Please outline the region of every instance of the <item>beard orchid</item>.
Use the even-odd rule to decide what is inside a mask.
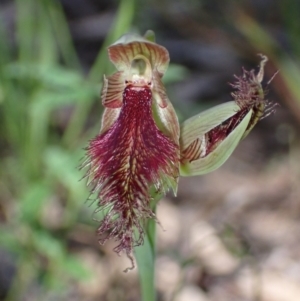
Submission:
[[[99,135],[90,141],[87,151],[87,158],[83,166],[88,168],[87,174],[88,182],[101,210],[106,211],[98,229],[101,244],[112,238],[118,242],[114,250],[117,253],[125,252],[134,267],[133,247],[143,244],[145,222],[149,219],[155,219],[155,214],[151,208],[151,202],[171,189],[176,194],[179,175],[186,176],[205,174],[216,169],[224,163],[236,147],[264,114],[267,104],[261,84],[266,56],[262,60],[257,76],[254,71],[246,72],[232,85],[236,92],[232,94],[234,101],[217,106],[187,120],[180,126],[174,109],[167,96],[162,80],[169,63],[169,54],[167,50],[150,39],[153,33],[148,32],[144,37],[133,35],[125,35],[108,48],[109,58],[118,70],[113,75],[105,77],[101,95],[102,103],[105,109],[102,118],[102,124]]]

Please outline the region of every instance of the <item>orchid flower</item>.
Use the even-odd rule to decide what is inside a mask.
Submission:
[[[134,267],[133,247],[141,245],[145,234],[144,226],[147,219],[157,219],[149,203],[159,195],[163,195],[171,188],[176,196],[179,176],[199,175],[215,170],[225,162],[239,143],[250,131],[260,118],[266,115],[268,105],[261,85],[264,67],[267,58],[263,55],[258,74],[253,71],[245,71],[241,77],[236,77],[237,82],[232,85],[235,90],[232,102],[222,104],[188,119],[180,126],[174,109],[166,93],[162,80],[169,63],[169,54],[166,48],[153,42],[153,32],[147,32],[144,37],[129,34],[122,37],[108,48],[109,58],[118,70],[113,75],[105,77],[101,95],[102,103],[105,109],[102,118],[102,125],[99,135],[92,139],[87,149],[87,158],[83,166],[88,167],[87,176],[91,191],[97,199],[99,208],[106,209],[106,213],[98,228],[99,240],[102,244],[112,238],[117,241],[117,245],[113,250],[117,253],[125,252]]]

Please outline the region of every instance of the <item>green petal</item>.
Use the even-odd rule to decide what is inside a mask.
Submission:
[[[241,108],[233,101],[218,105],[201,113],[194,116],[187,120],[182,123],[180,131],[181,133],[181,148],[184,149],[188,147],[193,141],[199,137],[201,137],[206,133],[223,122],[237,113]]]
[[[237,146],[246,130],[251,118],[253,112],[251,109],[234,130],[211,152],[206,156],[190,162],[185,162],[180,165],[180,175],[185,176],[190,176],[206,174],[219,168],[229,157]],[[198,115],[188,120],[182,124],[181,141],[181,150],[186,149],[191,143],[197,139],[203,139],[205,133],[206,133],[223,122],[227,119],[234,115],[239,111],[239,107],[234,102],[230,102],[213,108]]]
[[[115,108],[113,109],[109,108],[105,108],[105,109],[102,116],[102,121],[101,125],[100,134],[104,133],[105,132],[110,129],[110,128],[114,123],[117,119],[120,113],[121,109],[122,108]]]
[[[153,87],[152,91],[153,95],[153,103],[152,108],[153,112],[153,116],[157,125],[161,131],[171,138],[178,146],[179,140],[180,131],[178,119],[175,110],[166,93],[165,88],[161,80],[157,71],[153,72],[153,73]]]

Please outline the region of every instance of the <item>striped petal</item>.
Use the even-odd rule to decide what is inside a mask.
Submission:
[[[235,149],[240,141],[248,126],[253,112],[252,110],[246,111],[237,111],[238,106],[233,101],[229,103],[217,106],[196,116],[182,124],[181,129],[181,158],[180,175],[185,176],[190,176],[206,174],[219,168],[229,157]],[[187,133],[186,137],[183,133]]]
[[[136,56],[140,56],[141,55],[148,59],[151,65],[152,70],[157,70],[162,76],[168,68],[169,60],[169,54],[166,48],[150,41],[143,37],[131,34],[127,34],[123,36],[112,45],[108,49],[109,57],[119,71],[127,72]]]

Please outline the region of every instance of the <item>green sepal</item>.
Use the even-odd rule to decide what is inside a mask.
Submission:
[[[184,150],[191,143],[196,139],[203,136],[206,133],[237,113],[241,108],[233,101],[231,101],[226,103],[218,105],[205,111],[198,114],[188,119],[181,124],[180,129],[180,141],[181,149]]]
[[[252,108],[235,129],[210,153],[206,156],[195,160],[191,162],[185,162],[180,165],[180,176],[192,176],[205,174],[215,170],[225,163],[236,147],[242,138],[249,124],[253,112]],[[181,150],[184,150],[191,143],[198,138],[203,138],[203,135],[237,113],[240,109],[238,105],[232,101],[215,107],[199,114],[189,119],[181,125],[181,136],[180,140]]]

